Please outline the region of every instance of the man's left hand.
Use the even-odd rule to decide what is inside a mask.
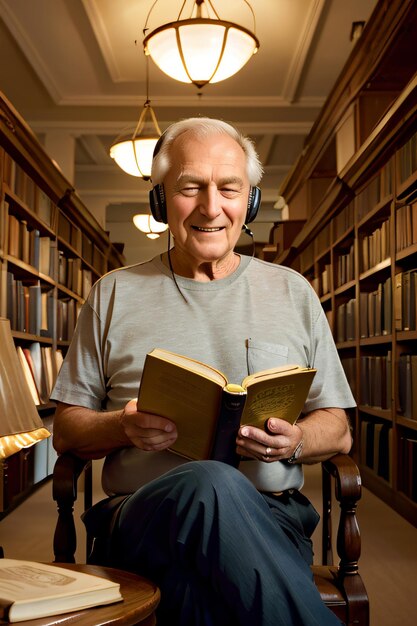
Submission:
[[[295,449],[303,438],[303,433],[301,429],[298,425],[292,425],[285,421],[277,418],[269,418],[267,425],[269,432],[253,426],[242,426],[239,431],[236,442],[237,444],[237,453],[243,456],[260,460],[269,463],[290,458]]]

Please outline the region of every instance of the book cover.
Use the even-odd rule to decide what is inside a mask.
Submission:
[[[216,459],[236,465],[235,439],[240,424],[248,424],[263,428],[268,417],[277,417],[294,424],[302,410],[316,370],[295,365],[288,365],[267,370],[248,376],[239,384],[230,383],[223,373],[201,362],[160,349],[155,349],[146,356],[138,397],[138,409],[166,417],[177,423],[178,437],[171,450],[189,459]]]
[[[0,562],[0,618],[12,623],[76,611],[99,605],[109,604],[123,600],[119,584],[105,578],[57,566],[29,561],[2,558]]]
[[[23,374],[27,384],[30,391],[31,396],[35,405],[38,406],[41,404],[40,399],[38,391],[33,374],[33,372],[22,347],[20,346],[16,346],[16,349],[22,369]]]

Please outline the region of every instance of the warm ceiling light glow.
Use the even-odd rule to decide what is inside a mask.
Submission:
[[[110,155],[116,162],[121,169],[132,176],[141,177],[147,180],[150,178],[152,162],[152,156],[158,137],[152,138],[145,138],[137,137],[133,139],[125,136],[120,138],[110,147]]]
[[[153,151],[161,133],[156,117],[151,105],[149,97],[149,66],[148,57],[146,57],[146,99],[135,130],[132,135],[121,135],[115,140],[110,149],[110,157],[113,158],[121,169],[130,175],[142,178],[149,181],[151,174]]]
[[[209,83],[215,83],[226,79],[238,72],[259,49],[259,41],[253,33],[240,25],[220,19],[210,0],[194,0],[190,19],[179,19],[186,3],[184,2],[177,20],[158,27],[145,37],[143,43],[145,54],[149,55],[162,71],[176,80],[187,83],[193,83],[200,88]],[[244,0],[250,9],[254,19],[254,13],[249,3]]]
[[[157,239],[161,233],[167,231],[168,225],[157,221],[149,214],[135,214],[133,218],[134,225],[142,232],[146,233],[146,236],[151,239]]]
[[[146,101],[134,133],[130,137],[125,135],[117,138],[110,149],[110,155],[116,162],[122,170],[131,175],[149,180],[151,173],[153,151],[161,132],[149,100]],[[151,136],[145,134],[141,135],[145,124],[145,117],[150,114],[154,127],[154,131]]]

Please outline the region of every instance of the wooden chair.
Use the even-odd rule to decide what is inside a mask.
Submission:
[[[339,454],[322,463],[322,480],[323,508],[322,513],[323,537],[322,564],[312,566],[314,579],[324,602],[346,626],[369,626],[369,603],[367,594],[358,570],[358,564],[361,548],[360,534],[356,516],[356,507],[361,495],[361,480],[358,468],[349,455]],[[76,533],[73,514],[74,504],[77,498],[77,484],[79,476],[85,471],[85,508],[91,506],[91,463],[80,459],[73,455],[66,453],[57,459],[53,476],[53,498],[57,501],[58,517],[54,538],[54,546],[55,562],[73,563],[76,546]],[[332,545],[332,498],[333,486],[336,499],[340,506],[340,514],[337,532],[337,551],[339,559],[338,565],[334,564]],[[92,537],[87,537],[87,561],[92,543]]]

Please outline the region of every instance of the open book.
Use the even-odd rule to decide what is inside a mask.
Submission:
[[[1,558],[0,563],[0,622],[16,622],[28,620],[80,610],[95,606],[112,603],[123,600],[119,584],[107,579],[51,565],[29,561]]]
[[[235,440],[240,424],[253,425],[263,429],[268,419],[273,416],[294,424],[303,408],[316,370],[295,365],[288,365],[262,371],[248,376],[239,384],[229,383],[225,375],[209,365],[162,349],[155,349],[146,356],[138,397],[138,409],[169,418],[177,425],[178,437],[171,450],[192,460],[214,459],[237,465],[239,460],[235,451],[236,445]]]

